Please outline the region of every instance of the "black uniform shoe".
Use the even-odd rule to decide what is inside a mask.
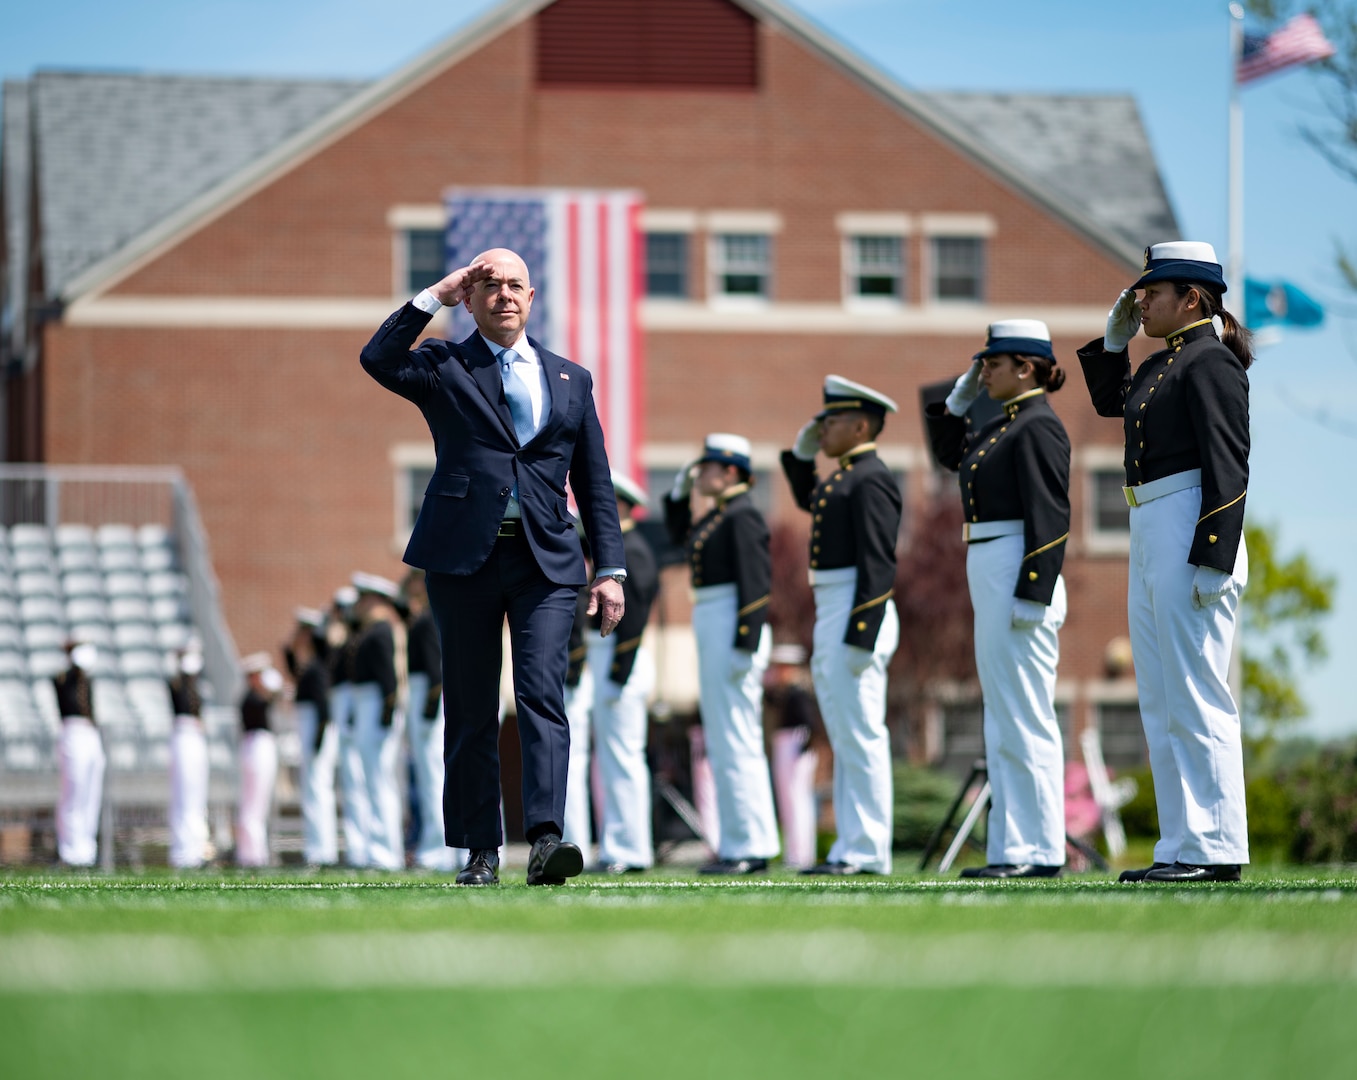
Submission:
[[[816,864],[800,871],[801,875],[834,876],[850,876],[874,873],[846,862],[840,861],[829,861]]]
[[[768,868],[768,860],[764,858],[739,858],[735,859],[719,859],[699,867],[699,873],[709,875],[717,875],[740,876],[766,872]]]
[[[455,883],[459,885],[491,885],[499,883],[497,873],[499,862],[498,850],[492,848],[471,850],[467,865],[456,874]]]
[[[1152,866],[1146,868],[1130,869],[1122,872],[1118,879],[1119,883],[1138,883],[1144,880],[1150,872],[1166,868],[1172,864],[1155,861]]]
[[[980,879],[1051,878],[1059,876],[1062,868],[1058,865],[1026,864],[992,864],[982,867],[973,867],[962,869],[961,878]]]
[[[1146,875],[1144,881],[1151,882],[1185,883],[1198,882],[1239,882],[1241,877],[1241,869],[1239,864],[1196,865],[1176,862],[1168,866],[1150,870]]]
[[[532,846],[527,871],[527,885],[563,885],[566,878],[578,876],[583,870],[583,858],[581,850],[577,846],[563,841],[561,837],[548,833],[538,838]]]

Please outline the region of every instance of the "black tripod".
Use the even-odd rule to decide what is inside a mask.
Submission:
[[[919,867],[920,872],[926,870],[929,861],[938,849],[947,830],[951,825],[967,794],[978,781],[983,779],[983,783],[975,799],[958,828],[938,867],[940,873],[948,872],[965,844],[969,843],[978,850],[983,850],[971,834],[989,802],[990,790],[985,759],[979,758],[973,762],[969,773],[957,792],[944,818],[930,838],[924,850]],[[1066,844],[1077,851],[1102,872],[1107,872],[1110,868],[1106,860],[1090,845],[1066,834]]]

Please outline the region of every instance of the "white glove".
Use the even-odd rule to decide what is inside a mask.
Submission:
[[[679,469],[674,478],[673,485],[671,489],[670,496],[673,501],[680,502],[687,499],[693,486],[694,463],[688,463]]]
[[[1020,598],[1015,598],[1011,616],[1011,626],[1015,629],[1031,629],[1040,626],[1044,621],[1048,606],[1038,602]]]
[[[1142,314],[1141,306],[1136,297],[1133,289],[1128,288],[1122,292],[1108,315],[1104,340],[1104,350],[1115,353],[1124,350],[1140,329]]]
[[[1231,575],[1217,569],[1205,566],[1198,566],[1194,574],[1192,592],[1192,604],[1195,609],[1204,608],[1221,599],[1229,589],[1232,579]]]
[[[984,362],[977,358],[965,373],[957,379],[952,390],[944,401],[947,409],[952,416],[962,416],[980,394],[980,373]]]
[[[800,429],[792,448],[792,453],[797,459],[805,461],[813,461],[819,449],[820,443],[819,434],[820,422],[816,420],[810,420]]]
[[[854,677],[861,676],[871,665],[874,658],[874,651],[856,646],[846,645],[847,663],[849,670]]]
[[[735,648],[732,652],[730,673],[733,679],[739,680],[746,676],[752,668],[754,655],[751,651]]]

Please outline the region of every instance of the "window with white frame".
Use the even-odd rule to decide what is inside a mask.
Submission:
[[[768,233],[739,232],[715,233],[711,238],[710,262],[713,297],[759,299],[767,299],[771,294],[772,238]]]
[[[447,272],[443,230],[439,229],[413,228],[404,231],[404,248],[405,292],[415,294],[440,280]]]
[[[982,236],[932,236],[931,245],[931,294],[933,299],[947,301],[981,301],[985,300],[986,241]]]
[[[845,260],[846,296],[853,299],[900,301],[904,295],[905,271],[905,237],[898,235],[853,235],[845,237]]]
[[[1129,520],[1130,510],[1123,491],[1124,473],[1122,467],[1101,467],[1089,471],[1090,519],[1090,532],[1096,535],[1113,536],[1129,536]]]
[[[654,231],[645,233],[645,296],[668,299],[687,299],[689,295],[689,233],[676,231]]]

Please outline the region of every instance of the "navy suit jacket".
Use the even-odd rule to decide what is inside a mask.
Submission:
[[[478,570],[490,555],[515,479],[526,538],[545,577],[558,585],[579,587],[588,583],[580,542],[566,504],[567,476],[598,566],[625,567],[626,563],[603,434],[592,395],[592,380],[588,370],[552,353],[530,338],[546,376],[549,399],[541,431],[520,447],[494,355],[477,332],[460,343],[431,338],[411,349],[432,316],[408,303],[386,320],[361,352],[361,365],[380,384],[419,406],[435,441],[437,463],[403,559],[408,564],[444,574],[469,575]]]

